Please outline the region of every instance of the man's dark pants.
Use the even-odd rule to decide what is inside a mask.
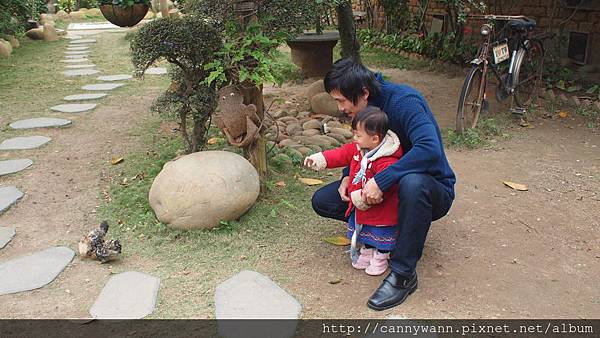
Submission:
[[[404,277],[410,277],[415,271],[417,262],[421,257],[427,235],[431,222],[436,220],[446,215],[452,203],[452,199],[442,184],[427,174],[409,174],[400,179],[398,193],[399,197],[398,218],[399,236],[397,240],[395,249],[391,253],[389,262],[391,270]],[[347,222],[347,218],[344,216],[348,203],[341,200],[338,191],[340,180],[327,185],[316,191],[312,198],[312,205],[315,212],[321,216]]]

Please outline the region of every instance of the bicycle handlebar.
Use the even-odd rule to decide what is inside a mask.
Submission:
[[[478,19],[493,20],[506,21],[516,19],[529,19],[525,16],[521,15],[517,16],[501,15],[467,15],[467,17],[472,18]]]

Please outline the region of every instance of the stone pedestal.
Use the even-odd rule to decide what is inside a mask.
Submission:
[[[339,34],[336,30],[322,34],[306,33],[296,38],[286,41],[291,49],[292,62],[301,68],[303,75],[307,77],[324,77],[331,67],[333,62],[333,49],[339,39]]]

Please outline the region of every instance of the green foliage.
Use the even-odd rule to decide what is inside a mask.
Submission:
[[[262,29],[264,35],[270,38],[289,37],[295,36],[303,32],[303,30],[314,27],[316,23],[321,17],[324,6],[332,3],[337,0],[264,0],[255,2],[258,6],[255,12],[258,22]],[[236,14],[234,10],[234,3],[239,2],[236,0],[223,0],[219,1],[209,0],[187,0],[185,3],[185,11],[209,18],[212,20],[216,28],[224,32],[227,28],[228,23],[237,21]]]
[[[59,10],[63,10],[70,13],[76,9],[75,7],[76,5],[75,0],[58,0],[57,9]]]
[[[214,28],[205,21],[195,16],[187,16],[180,18],[163,18],[144,25],[131,41],[132,61],[136,68],[136,72],[139,76],[158,59],[163,58],[173,65],[171,76],[173,81],[171,87],[154,102],[152,110],[179,119],[181,134],[188,146],[188,152],[198,151],[205,143],[205,136],[209,119],[216,106],[216,94],[214,86],[208,86],[204,80],[208,73],[205,69],[205,65],[212,61],[222,46],[220,35]],[[192,119],[191,134],[188,130],[188,119]]]
[[[227,30],[226,41],[223,46],[223,49],[217,53],[218,58],[214,61],[206,65],[205,69],[210,71],[210,75],[205,80],[206,84],[216,83],[218,86],[223,84],[234,83],[240,83],[249,81],[259,86],[266,82],[276,83],[280,85],[282,81],[282,77],[276,73],[277,67],[277,62],[281,53],[276,48],[281,43],[280,39],[270,38],[264,34],[260,25],[255,23],[247,25],[245,31],[240,34],[238,25],[230,25]]]
[[[494,118],[486,118],[484,117],[479,120],[476,128],[467,129],[466,131],[461,134],[451,129],[447,130],[446,138],[446,142],[451,146],[459,148],[463,148],[474,149],[486,144],[491,139],[498,136],[504,137],[508,137],[508,135],[502,132],[502,128],[499,124],[500,121]]]
[[[91,9],[89,8],[94,8],[98,7],[98,0],[80,0],[79,3],[79,7],[82,8],[86,8]]]
[[[28,19],[37,19],[39,14],[47,11],[46,3],[42,0],[36,0],[33,2],[34,8],[32,8],[32,1],[16,0],[2,0],[0,3],[0,34],[14,35],[23,32],[25,25]]]
[[[151,1],[149,0],[98,0],[98,4],[101,5],[119,5],[125,7],[129,7],[134,5],[135,4],[143,4],[150,5]]]
[[[387,34],[373,30],[366,29],[359,31],[358,36],[363,43],[368,46],[381,46],[411,53],[416,53],[424,55],[434,59],[438,59],[459,64],[463,64],[466,60],[470,60],[476,52],[477,46],[466,44],[462,41],[458,41],[454,33],[450,33],[443,36],[437,33],[431,34],[425,37],[421,34],[411,34],[402,36],[398,34]]]
[[[381,6],[383,6],[386,19],[386,30],[388,34],[391,34],[406,30],[411,24],[411,17],[409,9],[407,0],[380,0],[379,2]]]

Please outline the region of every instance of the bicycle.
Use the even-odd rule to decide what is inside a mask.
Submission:
[[[537,96],[536,90],[541,80],[544,51],[543,40],[550,37],[553,33],[546,33],[536,36],[532,36],[532,32],[536,26],[535,20],[522,16],[484,15],[472,15],[468,17],[483,19],[489,21],[481,26],[481,34],[484,39],[481,44],[476,58],[471,61],[472,67],[466,77],[460,95],[456,121],[456,129],[460,134],[467,129],[475,127],[482,111],[486,113],[489,109],[486,91],[488,79],[488,72],[490,68],[498,81],[498,86],[496,90],[496,98],[500,102],[512,95],[517,106],[516,111],[522,112]],[[495,29],[497,20],[503,22],[503,26],[496,34]],[[506,60],[511,60],[507,68],[503,64]]]

